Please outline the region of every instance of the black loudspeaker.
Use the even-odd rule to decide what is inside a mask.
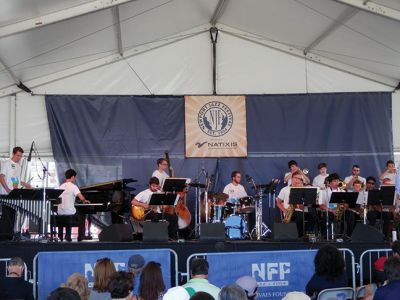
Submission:
[[[200,240],[203,241],[224,241],[225,239],[225,227],[224,223],[203,223],[205,224],[200,224]]]
[[[144,222],[143,223],[143,241],[148,241],[167,242],[168,240],[168,223],[166,222],[160,222],[156,223],[148,221]]]
[[[298,234],[297,230],[296,223],[292,222],[288,223],[279,223],[277,222],[273,224],[272,235],[273,240],[278,241],[291,241],[298,240]]]
[[[14,233],[15,214],[15,210],[12,209],[7,206],[3,205],[0,208],[2,212],[0,220],[0,240],[12,240]]]
[[[373,226],[361,224],[357,224],[352,234],[351,239],[352,242],[373,243],[380,243],[384,242],[384,240],[385,236]]]
[[[133,231],[130,225],[126,224],[113,224],[103,229],[99,235],[99,241],[104,242],[125,242],[132,241],[133,239]]]

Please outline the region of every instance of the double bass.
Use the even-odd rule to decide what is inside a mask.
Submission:
[[[191,214],[189,210],[186,205],[186,198],[187,190],[184,191],[179,193],[178,192],[179,198],[179,199],[175,207],[170,206],[168,207],[164,210],[166,213],[173,214],[174,210],[178,218],[178,228],[181,229],[187,228],[190,225],[191,221]],[[165,152],[165,158],[167,162],[168,168],[168,172],[170,177],[174,177],[173,176],[170,163],[169,154],[168,152]]]

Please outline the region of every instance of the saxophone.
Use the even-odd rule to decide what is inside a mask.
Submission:
[[[339,204],[335,212],[335,218],[336,222],[340,223],[342,221],[343,215],[345,211],[345,206],[343,204]]]
[[[292,217],[295,210],[294,205],[292,204],[290,204],[287,212],[285,216],[284,215],[283,223],[290,223]]]

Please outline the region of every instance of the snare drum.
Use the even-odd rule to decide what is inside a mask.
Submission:
[[[224,220],[225,226],[225,233],[228,238],[233,239],[245,239],[245,238],[248,233],[247,223],[243,217],[238,215],[233,215]]]
[[[252,197],[246,196],[248,197],[243,197],[239,199],[239,205],[238,212],[241,213],[250,213],[254,212],[255,208],[255,202],[253,197]]]

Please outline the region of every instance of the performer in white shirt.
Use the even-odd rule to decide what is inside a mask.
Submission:
[[[7,194],[11,192],[11,190],[20,188],[22,187],[27,188],[31,188],[30,184],[25,182],[21,180],[21,166],[20,162],[23,156],[24,150],[18,146],[13,148],[11,159],[1,162],[0,171],[0,194]]]
[[[241,175],[240,171],[232,171],[231,176],[232,182],[225,186],[223,192],[224,193],[228,195],[228,201],[232,203],[237,203],[237,202],[240,198],[248,196],[243,186],[240,184],[241,180]]]
[[[322,190],[324,190],[326,187],[325,182],[326,178],[330,175],[327,172],[327,164],[325,163],[319,163],[318,165],[319,175],[318,175],[315,177],[314,178],[312,184],[314,187],[318,187]]]
[[[162,217],[169,222],[168,229],[169,236],[172,240],[177,238],[178,222],[178,217],[174,214],[172,214],[165,212],[162,214],[160,209],[158,206],[156,210],[157,211],[151,210],[146,213],[145,220],[152,220],[154,223],[162,219]],[[150,209],[149,203],[151,198],[152,194],[160,190],[160,183],[157,177],[151,177],[149,181],[149,188],[141,192],[132,199],[131,204],[134,206],[138,206],[143,208],[147,210]]]
[[[85,227],[84,216],[78,213],[77,212],[75,206],[76,198],[79,198],[80,201],[84,203],[90,203],[90,201],[86,200],[82,194],[79,189],[75,184],[77,174],[75,170],[70,169],[65,172],[65,176],[66,180],[59,188],[65,191],[61,195],[61,203],[58,207],[58,215],[75,215],[75,216],[79,222],[78,231],[78,241],[81,241],[84,237],[85,231]],[[71,226],[66,226],[65,240],[70,242],[72,241],[71,234]],[[63,227],[58,225],[58,236],[61,241],[63,241]]]
[[[364,186],[366,182],[366,180],[365,178],[360,176],[360,166],[355,164],[352,167],[352,174],[349,176],[345,177],[344,182],[345,182],[347,191],[352,191],[353,184],[355,180],[357,180],[361,181]]]
[[[291,187],[302,187],[304,186],[302,174],[299,170],[294,172],[293,173],[291,179],[292,179],[291,186],[286,186],[281,189],[278,196],[276,199],[277,208],[278,207],[282,213],[284,219],[289,217],[287,217],[289,210],[290,206],[289,202],[290,192]],[[304,207],[302,206],[295,208],[291,217],[289,221],[295,221],[299,237],[303,237],[303,211]],[[315,211],[311,212],[304,212],[304,216],[307,221],[306,231],[314,231],[317,220],[316,216]]]
[[[289,187],[291,184],[291,178],[293,173],[299,170],[304,184],[307,185],[311,182],[309,177],[305,174],[303,172],[298,166],[297,162],[293,160],[292,160],[288,162],[288,164],[289,172],[285,173],[284,178],[284,183],[288,185]]]
[[[384,171],[380,174],[379,179],[382,184],[385,178],[386,180],[386,178],[390,180],[387,184],[395,184],[396,182],[396,172],[397,174],[395,163],[392,161],[394,160],[388,160],[386,163],[386,167]]]
[[[152,173],[152,177],[154,177],[158,178],[159,182],[159,185],[162,186],[165,179],[170,177],[170,175],[166,172],[168,172],[168,164],[166,159],[164,158],[159,158],[157,161],[157,169]],[[170,167],[169,171],[171,174],[171,177],[174,177],[174,173],[172,167]]]

